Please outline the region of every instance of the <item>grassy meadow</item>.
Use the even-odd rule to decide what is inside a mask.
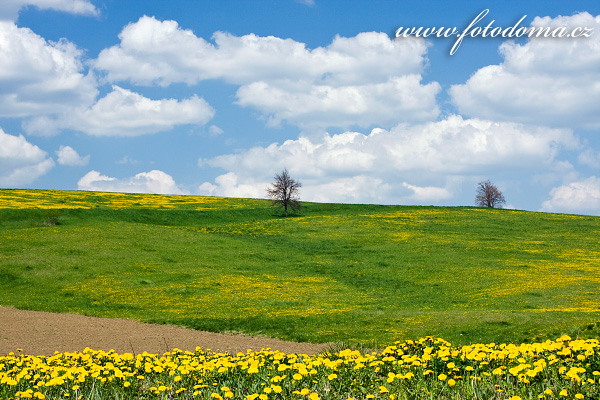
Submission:
[[[569,334],[574,337],[595,337],[600,329],[600,218],[466,207],[421,207],[304,203],[301,211],[286,219],[270,208],[270,201],[209,197],[28,190],[0,190],[0,305],[26,309],[135,319],[147,322],[175,324],[203,330],[263,335],[298,341],[355,343],[382,348],[394,341],[429,336],[443,337],[454,345],[488,342],[529,342]]]

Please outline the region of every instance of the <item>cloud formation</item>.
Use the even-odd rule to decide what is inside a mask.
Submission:
[[[303,136],[297,140],[288,140],[281,144],[274,143],[266,147],[255,147],[239,154],[218,156],[201,162],[214,167],[245,170],[257,173],[273,166],[287,165],[290,170],[302,171],[304,175],[318,177],[327,172],[333,172],[350,174],[389,170],[404,171],[420,170],[438,172],[467,173],[472,170],[487,171],[491,168],[510,166],[515,169],[526,167],[547,166],[552,162],[559,148],[563,146],[571,148],[577,145],[577,139],[567,130],[532,127],[514,123],[489,121],[476,119],[464,119],[459,116],[452,116],[440,121],[416,125],[398,125],[390,130],[374,129],[367,135],[357,132],[346,132],[332,136],[326,133],[320,142]]]
[[[85,15],[94,16],[99,14],[99,12],[94,5],[87,0],[3,0],[0,4],[0,20],[8,20],[13,21],[17,19],[19,11],[20,10],[25,7],[32,6],[42,9],[51,9],[78,15]]]
[[[422,73],[427,46],[425,42],[417,39],[402,41],[391,40],[386,34],[373,32],[361,33],[352,38],[336,37],[330,45],[310,50],[302,43],[289,39],[283,39],[272,36],[261,37],[251,33],[240,37],[224,32],[216,32],[212,37],[214,44],[196,36],[191,30],[182,29],[175,20],[160,21],[152,17],[145,16],[126,26],[119,35],[121,44],[102,50],[94,64],[97,70],[106,71],[106,79],[113,82],[127,80],[140,85],[158,84],[164,86],[179,82],[194,84],[207,79],[222,79],[230,83],[241,85],[259,81],[273,81],[291,78],[299,81],[319,79],[328,84],[337,85],[341,84],[372,83],[386,81],[389,77]]]
[[[5,133],[0,127],[0,185],[7,187],[17,187],[30,184],[40,177],[49,172],[54,166],[54,161],[48,157],[47,153],[36,146],[28,142],[22,135],[15,136]]]
[[[429,186],[427,187],[421,187],[413,185],[403,182],[401,185],[413,191],[414,194],[410,197],[419,202],[438,201],[450,198],[452,197],[452,193],[448,189]]]
[[[100,174],[98,171],[92,170],[82,177],[78,182],[78,190],[117,192],[132,193],[167,194],[190,194],[181,189],[170,175],[160,170],[154,170],[147,172],[141,172],[132,177],[128,178],[120,179]]]
[[[542,203],[541,211],[553,212],[600,215],[600,178],[593,176],[589,177],[589,178],[573,182],[554,188],[550,192],[550,199]]]
[[[414,122],[433,120],[438,116],[439,110],[435,99],[440,89],[439,83],[422,84],[420,75],[407,75],[400,77],[394,77],[385,82],[372,84],[335,86],[315,84],[311,82],[290,85],[281,83],[271,84],[262,81],[243,86],[237,91],[237,104],[252,107],[260,111],[268,120],[270,125],[278,125],[285,121],[304,128],[314,128],[331,126],[348,127],[355,125],[366,127],[375,124],[379,126],[391,126],[399,120]]]
[[[58,151],[56,151],[57,159],[58,164],[62,165],[71,166],[84,166],[88,164],[91,156],[89,155],[82,157],[72,147],[68,146],[61,145]]]
[[[98,93],[95,80],[90,74],[84,75],[81,59],[82,52],[72,43],[65,40],[57,42],[48,42],[27,28],[19,28],[12,22],[0,20],[0,82],[0,117],[23,117],[66,112],[82,104],[91,104]]]
[[[184,100],[170,99],[152,100],[132,91],[114,85],[111,92],[98,100],[97,79],[90,73],[84,74],[81,51],[73,44],[65,40],[57,42],[48,42],[27,28],[19,28],[11,21],[0,21],[0,108],[0,117],[27,118],[22,125],[25,133],[37,135],[55,135],[66,128],[98,136],[135,136],[169,130],[178,125],[191,124],[204,124],[214,116],[214,109],[203,99],[195,95]]]
[[[269,183],[265,182],[256,182],[251,178],[242,183],[239,182],[239,178],[233,171],[219,176],[215,180],[215,184],[207,182],[203,183],[198,189],[198,193],[202,195],[211,196],[239,197],[246,198],[265,198],[265,189]]]
[[[514,123],[489,121],[451,116],[441,121],[415,125],[398,125],[390,130],[374,129],[367,135],[357,132],[346,132],[335,135],[325,134],[320,141],[303,137],[263,147],[256,147],[237,153],[199,160],[199,165],[220,168],[234,175],[236,179],[209,185],[214,195],[233,195],[236,187],[251,182],[269,182],[271,174],[285,167],[303,182],[303,192],[307,200],[355,202],[399,202],[435,203],[453,198],[452,184],[460,176],[476,177],[508,170],[534,172],[544,171],[555,164],[559,149],[575,149],[579,143],[570,130],[532,127]]]
[[[465,84],[451,86],[449,92],[453,102],[461,113],[467,116],[496,120],[521,122],[530,124],[572,128],[579,127],[595,129],[600,128],[600,114],[597,106],[600,101],[600,15],[595,17],[586,12],[570,16],[560,16],[553,19],[548,17],[536,17],[530,26],[554,28],[564,26],[570,30],[577,27],[594,28],[594,33],[588,38],[532,38],[522,45],[513,41],[504,42],[500,47],[500,52],[504,59],[503,63],[484,67],[475,72]]]
[[[171,130],[174,126],[189,124],[206,124],[214,115],[214,109],[204,100],[195,95],[188,99],[180,100],[172,99],[152,100],[132,91],[114,85],[113,90],[90,107],[80,107],[54,118],[43,116],[26,121],[23,125],[24,130],[29,134],[40,135],[53,135],[64,129],[70,129],[97,136],[136,136]]]
[[[356,124],[363,126],[373,124],[388,125],[400,119],[415,122],[435,119],[439,113],[435,98],[441,89],[438,83],[421,84],[421,74],[426,63],[427,44],[422,39],[392,40],[384,33],[368,32],[349,38],[336,36],[329,46],[309,49],[303,43],[271,36],[265,37],[250,34],[239,37],[219,31],[212,36],[214,44],[196,36],[192,31],[183,29],[174,21],[159,21],[152,17],[145,16],[125,27],[119,35],[120,44],[103,50],[93,64],[108,82],[127,81],[140,85],[168,85],[179,82],[192,85],[206,79],[219,79],[241,86],[236,94],[238,105],[256,108],[273,124],[285,121],[300,126],[348,126]]]
[[[379,204],[392,202],[391,197],[393,196],[391,184],[385,182],[381,179],[366,175],[357,175],[346,177],[335,177],[321,181],[311,182],[301,188],[302,199],[320,202],[353,203],[375,203]]]

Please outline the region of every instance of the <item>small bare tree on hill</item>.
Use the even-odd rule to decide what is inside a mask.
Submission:
[[[488,180],[478,183],[476,200],[476,204],[481,207],[500,208],[505,203],[505,199],[503,195],[498,188],[494,185]]]
[[[302,186],[300,182],[290,177],[286,167],[281,173],[275,175],[274,180],[271,186],[267,188],[267,194],[269,198],[273,199],[273,206],[277,206],[279,210],[282,206],[285,210],[285,216],[288,217],[288,208],[295,210],[300,209],[299,194],[299,188]]]

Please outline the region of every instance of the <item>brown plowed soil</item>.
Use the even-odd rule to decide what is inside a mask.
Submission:
[[[55,351],[62,352],[81,351],[87,347],[97,350],[108,350],[113,349],[118,353],[130,353],[139,354],[144,352],[162,354],[175,348],[192,351],[198,346],[203,349],[234,354],[252,349],[256,351],[267,348],[288,353],[316,354],[326,349],[327,345],[290,342],[269,338],[222,334],[192,330],[176,326],[147,324],[129,320],[90,317],[79,315],[19,310],[12,307],[0,307],[0,356],[21,349],[24,354],[37,355],[53,355]]]

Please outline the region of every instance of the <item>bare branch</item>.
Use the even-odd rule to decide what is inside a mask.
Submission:
[[[280,173],[275,175],[274,180],[271,186],[267,188],[267,196],[273,200],[273,206],[277,206],[278,209],[284,207],[286,218],[288,215],[288,207],[295,210],[300,208],[299,197],[299,188],[302,186],[300,182],[295,180],[289,176],[287,169],[285,169]]]
[[[505,199],[503,195],[498,188],[494,185],[488,180],[478,183],[476,199],[476,205],[481,207],[500,208],[505,204]]]

